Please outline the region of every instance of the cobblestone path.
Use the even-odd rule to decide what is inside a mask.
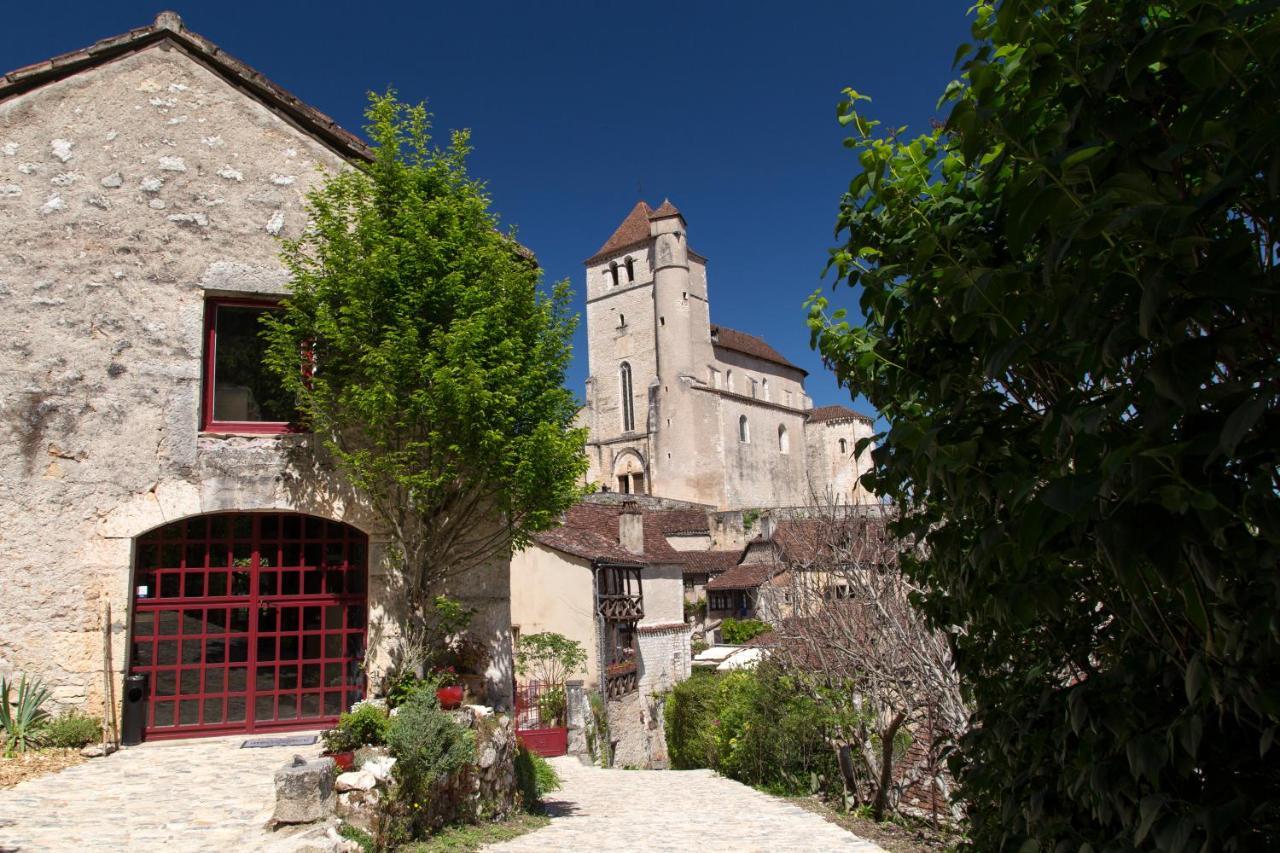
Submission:
[[[485,848],[496,853],[544,853],[548,851],[608,850],[612,853],[650,853],[698,851],[702,853],[765,851],[772,853],[848,851],[859,853],[884,853],[883,849],[848,832],[799,807],[707,771],[641,771],[607,770],[585,766],[572,757],[551,759],[564,787],[547,798],[552,824],[514,840]]]
[[[258,851],[270,845],[273,837],[264,830],[274,806],[273,772],[297,753],[309,758],[319,755],[321,745],[239,749],[243,736],[147,743],[52,774],[27,781],[0,791],[0,853],[39,851],[165,851],[169,853],[192,851]]]

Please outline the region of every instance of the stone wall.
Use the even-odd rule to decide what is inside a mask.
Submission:
[[[663,715],[663,701],[660,696],[639,691],[609,702],[608,711],[610,739],[613,745],[613,767],[620,768],[665,769],[670,765],[666,744]]]
[[[0,589],[0,674],[27,672],[47,680],[59,705],[101,708],[104,633],[110,635],[116,686],[125,666],[134,539],[159,525],[194,514],[226,510],[296,510],[346,522],[370,534],[370,639],[393,619],[396,598],[383,561],[387,537],[361,502],[335,476],[309,463],[307,437],[216,436],[199,434],[205,299],[212,295],[278,295],[288,286],[277,239],[302,233],[305,192],[346,162],[334,152],[182,52],[164,42],[0,103],[0,229],[5,235],[0,277]],[[504,561],[477,575],[477,601],[493,611],[480,619],[495,641],[495,685],[510,671],[505,612],[507,565]],[[105,627],[100,616],[109,601],[114,621]]]

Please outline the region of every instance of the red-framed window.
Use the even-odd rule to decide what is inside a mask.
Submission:
[[[209,298],[205,304],[205,338],[201,429],[207,432],[277,434],[297,431],[296,402],[265,364],[266,343],[262,337],[261,317],[266,312],[280,310],[277,302],[261,299],[227,298]]]

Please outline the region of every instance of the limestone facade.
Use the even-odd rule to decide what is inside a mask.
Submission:
[[[0,80],[0,370],[0,674],[29,673],[45,680],[59,705],[99,711],[109,682],[118,701],[129,666],[137,538],[169,522],[212,512],[299,512],[347,524],[368,535],[368,673],[376,678],[397,635],[398,600],[387,563],[387,535],[359,496],[315,463],[306,434],[257,435],[202,431],[206,312],[210,297],[274,298],[288,290],[278,240],[302,234],[305,194],[326,175],[367,154],[358,140],[221,53],[166,13],[154,25]],[[491,687],[502,694],[510,683],[509,563],[503,559],[469,577],[456,594],[480,610],[474,626],[492,644]],[[104,645],[110,644],[110,671],[104,674]]]
[[[711,323],[706,259],[689,248],[686,221],[670,201],[655,209],[640,201],[596,255],[587,260],[585,283],[589,373],[581,422],[588,428],[589,480],[603,490],[652,494],[729,509],[874,502],[855,480],[868,469],[870,446],[856,454],[857,441],[872,435],[872,420],[845,407],[814,408],[804,389],[805,373],[759,338]]]

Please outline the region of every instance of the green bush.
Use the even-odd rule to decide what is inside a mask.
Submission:
[[[721,678],[713,672],[695,669],[689,678],[675,686],[664,704],[664,719],[669,756],[674,769],[710,768],[715,766],[715,740],[712,728],[717,705],[716,698]]]
[[[395,783],[386,812],[387,824],[380,833],[382,843],[395,844],[420,838],[448,822],[467,817],[464,803],[450,798],[436,785],[442,778],[462,770],[475,760],[475,733],[461,727],[440,707],[434,693],[418,690],[402,705],[386,729],[386,745],[397,760],[393,772]]]
[[[522,746],[516,755],[515,766],[517,782],[525,809],[531,809],[549,792],[557,790],[561,787],[561,781],[554,769],[546,759]]]
[[[755,672],[739,671],[723,674],[698,672],[674,688],[664,707],[667,742],[673,768],[679,769],[709,768],[742,782],[781,793],[811,793],[816,787],[838,792],[840,784],[835,754],[827,740],[835,722],[832,710],[795,690],[790,680],[778,668],[763,665]]]
[[[101,721],[79,712],[72,711],[63,714],[51,721],[42,734],[41,740],[44,745],[59,748],[80,748],[99,741],[102,736]]]
[[[762,621],[754,619],[737,620],[732,618],[726,618],[721,625],[721,635],[725,644],[736,645],[743,644],[760,635],[772,630],[770,625]]]
[[[342,752],[357,749],[363,746],[385,744],[390,720],[385,710],[369,703],[357,706],[354,711],[341,713],[337,728],[325,733],[324,740],[327,752]]]
[[[554,687],[542,693],[538,698],[540,719],[543,725],[551,724],[564,725],[567,705],[567,699],[563,687]]]

